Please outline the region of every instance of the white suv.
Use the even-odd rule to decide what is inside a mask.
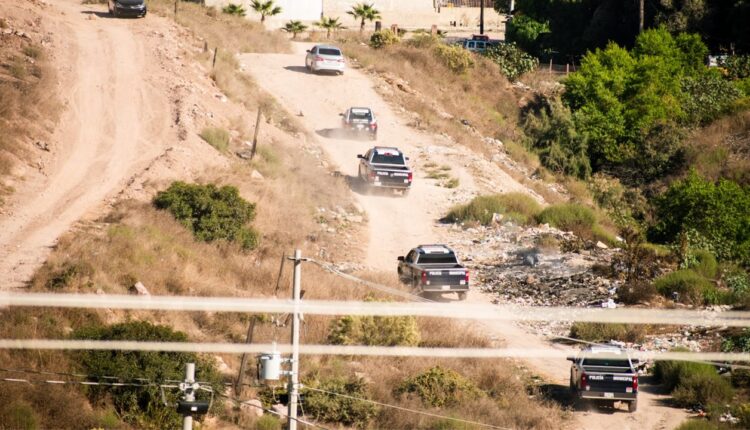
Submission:
[[[321,71],[332,71],[340,74],[344,74],[345,64],[343,55],[340,49],[334,46],[326,45],[317,45],[307,51],[305,62],[306,68],[314,73]]]

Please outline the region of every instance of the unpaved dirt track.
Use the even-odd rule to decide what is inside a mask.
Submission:
[[[461,184],[458,190],[445,189],[424,178],[425,174],[416,169],[413,187],[408,196],[402,197],[386,190],[370,193],[361,189],[356,180],[359,162],[356,156],[365,152],[374,145],[399,147],[414,163],[420,151],[434,146],[433,137],[409,128],[405,123],[376,92],[369,78],[356,70],[347,70],[343,76],[309,74],[304,66],[304,53],[312,44],[296,44],[296,54],[245,54],[240,57],[242,65],[266,91],[272,94],[292,113],[302,113],[301,120],[315,136],[328,157],[342,174],[347,175],[359,203],[366,212],[369,220],[369,241],[367,258],[363,263],[375,269],[394,272],[396,256],[402,255],[415,245],[434,241],[433,223],[444,215],[453,194],[472,192],[476,187],[471,176],[456,157],[435,160],[453,167],[452,174],[460,179]],[[339,114],[353,106],[367,106],[375,112],[379,127],[377,141],[351,139],[341,135]],[[524,190],[522,186],[507,175],[498,172],[506,191]]]
[[[57,42],[55,58],[61,79],[60,89],[65,109],[54,136],[55,160],[45,173],[46,178],[42,183],[28,184],[17,192],[17,197],[0,223],[0,281],[3,289],[22,286],[46,257],[50,246],[78,220],[95,210],[105,199],[121,188],[128,177],[163,150],[170,125],[170,104],[163,88],[158,88],[151,79],[157,66],[151,62],[149,48],[141,34],[158,26],[158,18],[148,17],[141,20],[119,20],[106,17],[106,5],[81,5],[79,0],[62,0],[50,4],[46,19],[53,19]]]
[[[243,66],[265,90],[272,94],[292,113],[302,112],[301,120],[315,136],[329,158],[343,174],[356,178],[358,163],[356,156],[372,146],[374,142],[330,137],[330,132],[339,126],[339,113],[351,106],[369,106],[376,112],[379,123],[378,145],[399,147],[409,156],[432,144],[433,137],[409,128],[374,90],[372,81],[365,75],[355,70],[347,70],[343,76],[315,75],[307,72],[304,67],[304,52],[311,44],[297,44],[297,54],[243,54],[240,59]],[[415,245],[440,241],[440,233],[433,226],[450,205],[449,198],[451,191],[436,186],[417,170],[411,194],[405,198],[363,194],[354,186],[357,200],[366,212],[369,220],[369,239],[366,265],[392,273],[396,266],[395,258]],[[592,409],[575,413],[572,428],[622,430],[673,429],[687,416],[684,411],[661,405],[666,396],[651,394],[653,387],[643,384],[637,413],[631,414],[622,407],[617,411]],[[513,348],[536,348],[551,347],[573,351],[572,347],[553,344],[506,321],[496,321],[485,324],[486,330],[503,339],[505,346]],[[531,359],[526,361],[527,365],[551,383],[562,386],[557,390],[565,394],[568,384],[570,363],[563,360]],[[462,167],[462,161],[456,157],[433,160],[451,165],[462,181],[458,192],[471,193],[479,191],[468,170]],[[524,187],[501,171],[493,174],[500,179],[501,190],[483,190],[499,192],[525,191]],[[491,298],[476,289],[469,294],[469,301],[487,303]]]

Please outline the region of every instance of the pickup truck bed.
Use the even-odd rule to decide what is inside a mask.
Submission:
[[[629,412],[634,412],[637,407],[638,381],[638,374],[632,362],[623,350],[605,347],[592,347],[583,351],[581,356],[567,358],[574,363],[571,367],[570,388],[576,400],[588,400],[613,404],[617,401],[627,403]]]
[[[442,245],[424,245],[413,249],[404,257],[399,257],[398,273],[402,282],[409,284],[421,293],[458,293],[459,299],[464,300],[469,289],[469,271],[458,262],[453,251]]]

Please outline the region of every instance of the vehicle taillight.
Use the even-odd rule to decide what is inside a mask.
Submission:
[[[427,274],[426,272],[422,272],[421,275],[421,282],[422,284],[426,284],[427,282]]]
[[[632,384],[633,392],[636,392],[638,389],[638,375],[636,375],[633,377]]]
[[[413,173],[411,172],[409,172],[407,178],[409,182],[412,182],[413,178]]]
[[[377,123],[374,122],[370,124],[371,129],[375,130],[376,128],[377,130]]]
[[[468,270],[465,273],[465,277],[464,279],[466,284],[468,285],[469,283],[470,278],[470,274]]]
[[[581,373],[580,381],[581,385],[581,389],[586,390],[590,389],[589,388],[588,383],[587,376],[585,373]]]
[[[324,58],[319,56],[315,56],[314,59],[315,62],[319,62],[324,61]]]

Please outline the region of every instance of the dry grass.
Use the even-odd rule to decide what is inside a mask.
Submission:
[[[13,190],[4,185],[2,179],[10,175],[16,162],[30,158],[32,154],[28,147],[28,141],[35,139],[43,139],[52,131],[50,124],[54,124],[60,109],[59,101],[55,95],[55,72],[45,58],[43,49],[26,39],[14,38],[0,46],[0,207],[4,196]]]
[[[710,125],[695,132],[689,142],[686,164],[695,168],[704,176],[711,179],[728,178],[744,185],[750,185],[750,124],[750,111],[743,111],[716,121]]]

